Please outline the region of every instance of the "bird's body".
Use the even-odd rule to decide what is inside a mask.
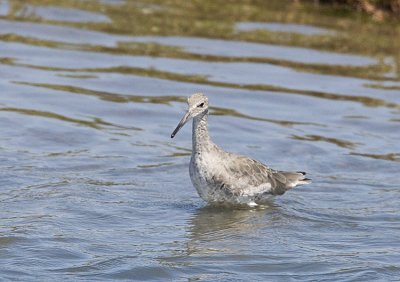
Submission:
[[[174,137],[177,131],[191,118],[193,118],[192,147],[192,153],[189,167],[190,177],[193,185],[202,199],[213,205],[246,205],[253,206],[264,203],[271,195],[281,195],[290,189],[297,185],[306,184],[310,183],[310,179],[304,178],[305,172],[292,172],[276,171],[261,163],[245,156],[226,152],[213,143],[209,136],[207,127],[208,107],[208,99],[204,94],[196,93],[188,98],[189,110],[170,137]]]

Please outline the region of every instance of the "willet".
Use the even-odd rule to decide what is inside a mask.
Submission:
[[[307,184],[311,183],[311,179],[305,178],[305,172],[290,172],[274,170],[267,166],[257,161],[242,155],[235,154],[223,151],[210,139],[207,126],[208,108],[208,99],[203,93],[198,93],[191,95],[188,99],[188,110],[171,135],[172,139],[187,121],[193,118],[192,139],[192,151],[189,169],[190,177],[193,185],[202,199],[213,205],[244,205],[255,206],[263,203],[272,195],[282,195],[288,190],[298,185]]]

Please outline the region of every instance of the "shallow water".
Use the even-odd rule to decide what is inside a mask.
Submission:
[[[163,26],[175,21],[159,22],[159,17],[181,11],[154,1],[149,4],[131,1],[75,1],[77,7],[64,6],[52,7],[45,1],[20,2],[2,0],[0,4],[0,212],[0,277],[6,280],[129,280],[277,280],[394,280],[400,276],[400,187],[398,179],[400,174],[400,81],[397,66],[398,58],[391,53],[370,54],[329,50],[238,40],[211,35],[215,28],[207,20],[194,23],[210,33],[209,38],[191,33],[163,32]],[[247,155],[280,170],[305,170],[313,181],[311,185],[298,187],[272,200],[268,206],[252,209],[220,209],[210,207],[199,198],[189,179],[188,166],[191,150],[191,125],[186,125],[173,140],[169,136],[186,110],[186,96],[201,91],[208,95],[211,106],[209,127],[212,140],[226,150]],[[148,16],[149,26],[140,27],[137,14],[132,15],[132,33],[127,33],[125,24],[120,24],[126,11]],[[332,27],[306,26],[304,35],[295,23],[283,29],[304,37],[321,29],[331,31]],[[216,25],[230,25],[233,30],[243,19],[222,18]],[[248,27],[270,29],[256,18]],[[336,38],[341,32],[329,32],[326,36]],[[272,27],[280,27],[279,23],[271,22]]]

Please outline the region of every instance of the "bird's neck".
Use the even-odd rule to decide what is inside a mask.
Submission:
[[[195,117],[194,116],[193,123],[192,142],[193,150],[192,152],[193,154],[201,152],[207,148],[208,146],[213,144],[209,136],[207,124],[208,113],[207,112],[202,115],[199,115]]]

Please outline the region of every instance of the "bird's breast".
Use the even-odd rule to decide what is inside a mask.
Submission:
[[[192,156],[189,167],[189,171],[191,180],[193,185],[196,189],[199,195],[206,201],[211,203],[216,201],[223,200],[219,199],[224,195],[220,194],[224,191],[219,191],[218,180],[218,168],[211,158],[207,157],[207,154],[192,154]]]

